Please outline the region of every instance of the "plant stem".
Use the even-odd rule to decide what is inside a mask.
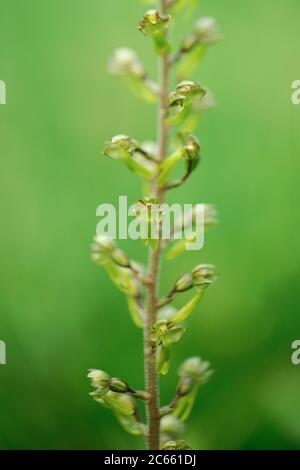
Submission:
[[[160,423],[159,384],[158,375],[156,369],[156,353],[152,345],[151,334],[151,330],[156,320],[157,312],[157,297],[161,249],[162,249],[161,242],[159,238],[157,248],[154,252],[150,247],[149,258],[149,280],[147,296],[147,314],[144,332],[144,364],[145,370],[146,390],[150,397],[147,403],[148,433],[147,436],[147,446],[149,450],[154,450],[159,449],[160,439]],[[158,114],[158,126],[159,162],[161,162],[167,157],[168,139],[168,126],[165,121],[166,114],[168,109],[169,81],[169,56],[168,52],[164,52],[159,60],[160,78],[160,92]],[[153,181],[153,196],[159,204],[164,203],[164,189],[158,187],[157,176]],[[165,15],[167,12],[168,0],[159,0],[160,12]]]

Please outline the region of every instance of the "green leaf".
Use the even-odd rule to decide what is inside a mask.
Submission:
[[[159,172],[158,181],[160,187],[164,185],[164,184],[168,179],[174,169],[183,156],[185,150],[181,148],[176,151],[161,164]]]
[[[206,49],[203,45],[199,45],[194,48],[181,59],[177,68],[177,72],[178,78],[182,80],[183,79],[191,75],[191,74],[200,63],[204,56]]]
[[[140,436],[142,433],[142,427],[140,423],[138,423],[133,415],[129,415],[124,416],[124,415],[118,413],[114,413],[117,420],[124,430],[130,434],[136,436]]]
[[[196,385],[191,392],[187,395],[179,399],[174,411],[173,414],[175,416],[182,421],[185,421],[189,416],[192,410],[197,395],[197,391],[198,387]]]
[[[140,282],[136,279],[130,269],[120,267],[113,262],[109,260],[105,265],[105,266],[110,277],[113,282],[120,291],[129,296],[134,297],[138,297],[141,292]]]
[[[143,315],[143,311],[136,298],[132,297],[127,297],[128,306],[131,317],[135,325],[139,328],[143,328],[144,326]]]
[[[110,408],[115,412],[122,415],[127,416],[133,415],[135,412],[135,403],[133,399],[129,395],[112,392],[108,392],[102,399],[103,403]]]
[[[170,9],[171,13],[175,15],[180,13],[183,9],[185,9],[185,13],[186,15],[190,15],[195,9],[197,5],[198,0],[171,0],[170,5]]]
[[[203,291],[199,291],[186,305],[179,310],[172,320],[173,323],[181,323],[186,320],[193,311],[196,308],[203,296]]]
[[[133,94],[138,98],[147,103],[153,103],[157,101],[157,97],[153,90],[147,85],[147,82],[135,77],[127,77],[127,81],[130,88]]]
[[[171,342],[165,342],[159,347],[158,351],[157,360],[157,371],[163,375],[165,375],[168,373],[170,364],[171,356]]]

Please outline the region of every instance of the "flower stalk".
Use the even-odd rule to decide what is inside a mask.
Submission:
[[[196,129],[197,121],[203,111],[212,106],[207,104],[208,91],[197,81],[189,80],[185,73],[197,65],[201,49],[217,42],[220,36],[215,20],[207,17],[199,20],[194,31],[184,40],[178,52],[173,52],[170,37],[173,16],[185,8],[193,8],[195,0],[157,0],[156,9],[147,11],[138,25],[140,31],[151,38],[158,58],[158,78],[157,83],[150,78],[134,51],[126,48],[117,49],[109,65],[109,70],[113,75],[125,78],[136,95],[143,100],[150,102],[157,101],[157,144],[141,143],[123,134],[111,138],[104,147],[103,155],[124,164],[132,173],[144,180],[145,195],[135,203],[133,215],[142,228],[144,243],[148,248],[148,266],[144,267],[129,258],[125,252],[118,247],[116,242],[102,233],[97,235],[92,246],[92,260],[104,267],[114,285],[126,296],[129,311],[135,326],[143,330],[145,390],[136,390],[124,380],[97,369],[90,370],[88,377],[94,390],[91,394],[95,401],[110,409],[122,427],[131,435],[144,436],[148,450],[181,450],[190,449],[189,445],[178,438],[184,427],[182,422],[188,418],[196,398],[199,386],[207,382],[211,374],[209,363],[195,357],[187,359],[178,370],[180,378],[173,400],[166,406],[160,406],[160,375],[165,376],[170,368],[172,351],[186,331],[185,325],[192,312],[197,309],[207,289],[216,279],[215,267],[209,264],[199,264],[189,272],[179,277],[165,297],[159,298],[160,268],[165,248],[173,243],[165,258],[170,260],[184,253],[186,240],[176,240],[177,232],[195,225],[197,218],[197,208],[193,209],[183,220],[176,221],[170,232],[170,239],[166,241],[163,236],[164,206],[168,191],[184,184],[192,175],[200,163],[201,144],[193,134]],[[213,206],[205,205],[204,229],[216,223],[216,212]],[[168,304],[181,297],[181,293],[192,294],[183,306],[176,308]],[[171,90],[171,69],[179,66],[180,82]],[[183,175],[177,179],[172,179],[173,172],[181,163],[185,169]],[[137,402],[144,402],[146,410],[146,420],[140,412]]]

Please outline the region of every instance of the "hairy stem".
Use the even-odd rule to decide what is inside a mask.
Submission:
[[[147,314],[144,332],[144,353],[146,389],[150,397],[147,403],[147,412],[148,424],[147,445],[148,449],[153,450],[159,449],[160,433],[160,423],[159,384],[158,375],[156,369],[156,354],[153,348],[151,338],[151,330],[156,320],[157,308],[157,296],[159,277],[160,258],[162,246],[159,239],[157,249],[153,252],[150,247],[149,260],[149,274],[148,295]],[[168,109],[169,81],[169,55],[166,51],[159,59],[160,87],[160,92],[158,114],[158,129],[159,161],[161,162],[167,157],[168,139],[168,126],[165,121],[166,114]],[[158,187],[157,177],[153,182],[153,195],[160,205],[164,200],[164,189]],[[167,14],[168,4],[168,0],[159,0],[159,6],[162,14]]]

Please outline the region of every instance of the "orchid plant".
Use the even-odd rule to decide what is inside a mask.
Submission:
[[[175,18],[184,10],[193,10],[195,0],[159,0],[151,2],[154,8],[145,13],[138,26],[139,31],[151,39],[159,62],[159,76],[157,81],[152,80],[135,52],[127,47],[115,51],[109,63],[109,70],[113,75],[123,77],[137,96],[148,103],[158,103],[158,128],[157,143],[142,143],[125,135],[114,136],[107,143],[103,152],[105,156],[122,163],[143,181],[144,195],[136,204],[135,216],[147,234],[145,242],[149,251],[149,264],[147,268],[129,258],[126,253],[117,246],[116,241],[103,234],[96,235],[92,248],[92,259],[105,268],[113,283],[126,297],[129,311],[135,326],[143,330],[144,346],[145,391],[136,390],[124,380],[97,369],[90,370],[88,376],[94,389],[91,395],[98,403],[111,410],[122,427],[128,432],[137,436],[144,436],[148,449],[178,450],[190,448],[188,444],[179,438],[184,428],[183,424],[190,415],[199,387],[206,383],[212,373],[209,363],[196,356],[186,359],[178,370],[179,380],[173,399],[166,405],[161,406],[159,396],[159,376],[169,372],[172,349],[180,340],[185,333],[187,319],[197,307],[207,289],[216,279],[215,267],[209,264],[200,264],[181,276],[166,295],[159,299],[159,278],[161,261],[165,253],[168,260],[182,254],[190,240],[178,240],[175,235],[176,231],[195,222],[196,208],[182,221],[176,221],[169,240],[163,240],[161,234],[163,215],[158,209],[165,203],[169,191],[184,184],[197,168],[201,158],[201,146],[195,134],[199,118],[213,105],[213,98],[208,89],[198,82],[188,79],[210,46],[219,42],[222,37],[214,17],[203,17],[198,19],[193,30],[183,38],[178,50],[174,51],[171,42],[171,33]],[[205,205],[205,228],[217,223],[217,215],[213,206]],[[191,299],[179,309],[170,305],[181,293],[190,291]],[[138,400],[144,401],[146,409],[145,420],[138,405]],[[171,70],[175,71],[176,84],[171,88]],[[184,171],[179,178],[173,176],[181,167]]]

